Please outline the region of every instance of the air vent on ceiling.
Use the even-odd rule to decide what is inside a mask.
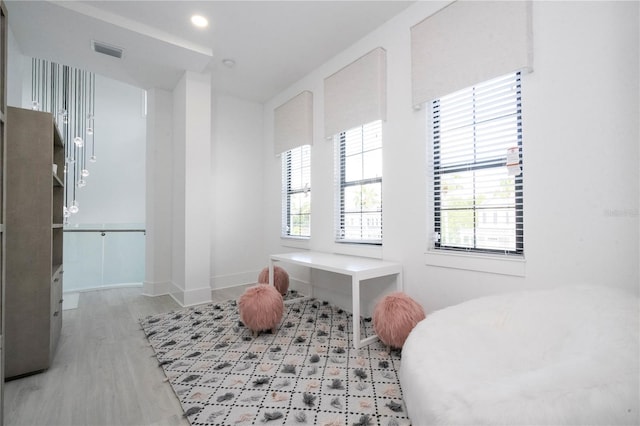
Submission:
[[[101,42],[93,40],[92,43],[92,49],[96,52],[110,56],[120,59],[122,58],[123,52],[122,48],[111,45]]]

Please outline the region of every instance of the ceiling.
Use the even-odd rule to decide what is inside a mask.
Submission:
[[[146,89],[154,87],[172,90],[184,71],[211,72],[213,89],[219,92],[258,102],[264,102],[301,78],[409,6],[411,1],[155,1],[41,1],[5,0],[8,9],[9,25],[24,56],[46,59],[87,70]],[[91,47],[93,40],[125,49],[121,60],[94,52]],[[195,12],[209,18],[209,27],[199,30],[191,24],[190,18]],[[222,59],[231,59],[236,62],[234,67],[223,66]]]

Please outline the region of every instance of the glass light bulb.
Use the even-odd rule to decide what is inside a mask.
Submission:
[[[81,179],[77,181],[77,186],[80,188],[84,187],[85,185],[86,187],[86,181],[83,179]]]
[[[32,109],[35,110],[39,110],[39,105],[38,101],[34,100],[32,102]]]
[[[91,120],[94,118],[93,114],[89,113],[88,115],[87,113],[87,117],[90,121]]]
[[[94,155],[92,155],[89,160],[90,162],[95,163],[97,161],[97,157]]]
[[[70,165],[75,163],[75,159],[71,157],[67,157],[66,159],[66,163]]]
[[[66,218],[70,217],[71,214],[69,210],[65,205],[63,208],[63,216]]]
[[[87,135],[93,135],[93,129],[92,127],[88,127],[86,131]]]
[[[82,169],[81,174],[84,177],[86,177],[90,175],[90,174],[89,170],[85,169]]]
[[[69,207],[69,211],[71,214],[75,214],[79,212],[79,206],[77,202],[78,201],[74,201],[72,205]]]
[[[84,142],[82,138],[78,136],[77,135],[74,139],[74,142],[76,146],[80,148],[84,146]]]

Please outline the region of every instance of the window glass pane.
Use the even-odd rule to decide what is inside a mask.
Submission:
[[[362,238],[366,240],[378,240],[382,239],[382,232],[381,234],[382,226],[382,214],[379,212],[372,212],[368,213],[363,213],[362,218],[363,225],[362,226]]]
[[[515,210],[508,208],[501,209],[491,209],[483,210],[481,215],[478,217],[476,234],[477,239],[476,244],[478,248],[501,250],[506,248],[511,250],[515,250]]]
[[[449,209],[472,208],[474,203],[473,180],[473,172],[461,172],[459,173],[452,173],[444,175],[441,179],[440,206],[441,209]]]
[[[473,248],[474,238],[474,213],[473,209],[457,209],[455,210],[446,210],[441,212],[442,217],[441,230],[441,244],[447,246],[453,246],[467,248]]]
[[[377,121],[363,126],[362,130],[363,136],[363,143],[362,150],[367,151],[382,148],[381,121]]]
[[[289,232],[292,236],[310,236],[310,195],[307,193],[297,193],[290,196],[291,204],[289,218],[290,227]]]
[[[362,152],[362,128],[358,128],[345,132],[344,141],[344,149],[345,153],[344,155],[348,157]]]
[[[375,183],[367,184],[361,186],[361,191],[360,198],[363,211],[381,211],[382,207],[381,185],[380,181]]]
[[[357,181],[362,180],[363,176],[362,165],[363,167],[363,157],[361,153],[356,155],[352,155],[345,158],[345,171],[344,169],[345,177],[345,182],[353,182]]]
[[[366,179],[382,177],[382,149],[375,149],[377,150],[365,152],[363,155],[363,163],[364,165],[363,178]]]
[[[366,212],[375,211],[381,211],[381,206],[382,202],[381,197],[381,183],[371,183],[373,184],[358,185],[346,187],[344,191],[344,212],[364,211]]]
[[[290,236],[310,236],[310,215],[291,215],[291,227]]]
[[[475,128],[476,152],[476,161],[480,161],[495,158],[501,159],[505,157],[507,148],[518,145],[518,117],[514,116],[508,116],[489,122],[478,124]]]
[[[343,204],[345,213],[351,212],[360,211],[361,201],[361,186],[349,186],[344,189],[344,200]]]
[[[361,213],[344,213],[344,230],[343,239],[350,240],[360,240],[362,235],[361,231],[362,225],[361,217]]]
[[[438,134],[439,142],[438,149],[436,153],[440,156],[435,160],[439,161],[441,168],[455,164],[466,163],[472,163],[474,159],[474,151],[468,149],[468,141],[473,138],[473,127],[464,127],[451,130],[446,133],[442,132]]]

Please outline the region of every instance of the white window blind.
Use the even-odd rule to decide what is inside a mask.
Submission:
[[[284,152],[303,145],[313,145],[313,94],[308,91],[304,91],[278,107],[274,111],[274,149],[275,155],[279,155]]]
[[[533,63],[532,13],[530,1],[456,1],[411,28],[412,82],[413,104],[418,105],[496,76],[523,70],[531,71]]]
[[[307,144],[287,151],[282,155],[282,237],[297,237],[306,238],[310,237],[311,199],[311,186],[310,182],[311,172],[311,147]]]
[[[379,120],[338,134],[334,140],[336,152],[336,165],[335,169],[336,187],[336,241],[345,242],[382,244],[382,124]]]
[[[432,205],[434,213],[434,248],[513,254],[523,254],[523,185],[522,162],[521,87],[520,72],[489,81],[435,100],[431,104],[431,118],[433,145],[432,158],[433,184]]]
[[[332,138],[338,133],[376,120],[386,120],[386,51],[382,48],[377,48],[325,79],[324,84],[325,128],[325,137]]]

